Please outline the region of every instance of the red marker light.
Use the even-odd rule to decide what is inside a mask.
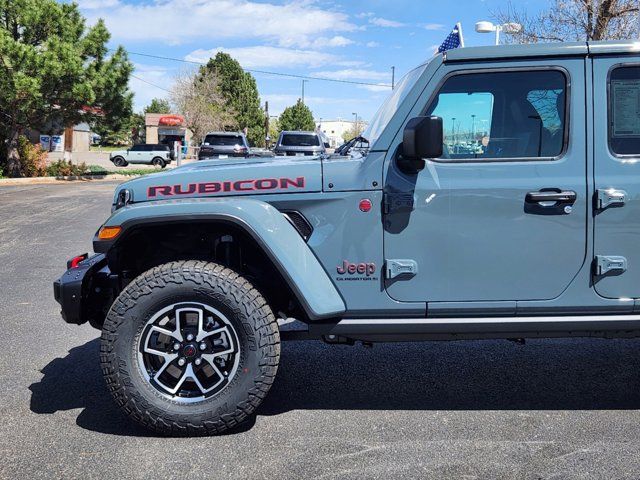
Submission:
[[[370,211],[372,207],[372,202],[368,199],[362,199],[359,203],[359,208],[362,212],[366,212],[365,213]]]

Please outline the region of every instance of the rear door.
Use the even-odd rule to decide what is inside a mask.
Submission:
[[[543,61],[517,61],[491,65],[486,63],[444,65],[434,77],[411,116],[423,114],[442,116],[445,127],[445,154],[440,158],[427,160],[426,168],[416,175],[407,175],[399,171],[392,158],[388,159],[385,189],[389,197],[412,198],[413,208],[396,207],[403,202],[390,201],[385,219],[384,249],[387,265],[413,265],[414,273],[395,276],[386,281],[387,292],[396,300],[437,302],[493,302],[513,309],[517,300],[544,300],[556,298],[566,289],[586,261],[586,221],[590,199],[586,199],[586,167],[584,58],[550,58]]]
[[[597,293],[606,298],[640,298],[640,57],[611,57],[601,56],[593,59],[594,107],[594,170],[596,191],[594,221],[594,283]]]

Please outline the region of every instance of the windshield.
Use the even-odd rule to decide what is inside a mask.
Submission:
[[[284,134],[281,139],[281,146],[294,146],[299,147],[314,146],[318,146],[320,145],[318,136],[314,134]]]
[[[228,146],[243,145],[242,136],[220,135],[207,135],[204,140],[204,145],[223,146]]]
[[[417,67],[405,75],[397,85],[391,94],[382,105],[369,124],[368,128],[361,135],[369,141],[369,145],[373,146],[375,142],[387,125],[408,93],[409,93],[425,69],[427,65],[426,63]]]

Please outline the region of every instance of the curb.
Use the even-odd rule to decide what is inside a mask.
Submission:
[[[142,176],[140,175],[106,174],[108,175],[65,176],[53,177],[37,177],[0,179],[0,187],[5,186],[27,185],[50,184],[75,183],[110,181],[119,180],[128,180]]]

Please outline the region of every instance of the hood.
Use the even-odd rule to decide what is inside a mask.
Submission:
[[[157,200],[196,197],[215,197],[285,193],[317,192],[322,190],[322,171],[321,160],[317,157],[295,157],[281,158],[269,157],[201,161],[192,163],[164,172],[137,178],[122,184],[116,189],[114,201],[118,198],[119,192],[125,189],[129,190],[133,203]]]

